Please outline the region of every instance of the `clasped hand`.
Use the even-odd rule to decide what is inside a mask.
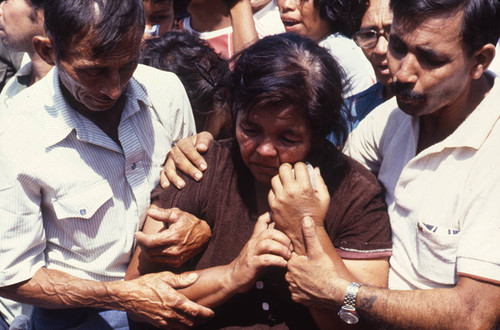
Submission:
[[[281,165],[279,169],[279,174],[274,177],[271,182],[272,188],[269,194],[268,199],[272,214],[272,220],[276,223],[276,227],[284,233],[292,240],[293,248],[296,253],[303,254],[305,253],[301,227],[302,219],[307,216],[311,217],[317,226],[323,226],[324,220],[329,207],[330,199],[327,187],[321,176],[318,167],[314,171],[316,188],[313,188],[307,167],[304,163],[299,162],[293,166],[287,163]]]

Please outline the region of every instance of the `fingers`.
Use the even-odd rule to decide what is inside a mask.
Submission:
[[[180,216],[180,210],[176,208],[171,208],[167,209],[161,208],[153,204],[152,204],[150,208],[147,212],[150,217],[154,220],[159,221],[170,224],[174,223],[179,220]]]
[[[314,168],[315,175],[316,191],[317,191],[321,199],[325,198],[329,198],[329,195],[328,188],[322,176],[321,175],[319,167]]]
[[[308,256],[313,257],[321,253],[323,253],[323,249],[317,234],[315,223],[311,217],[304,217],[302,224],[302,228],[306,249]]]
[[[211,133],[206,131],[205,131],[198,133],[196,136],[196,149],[200,152],[206,152],[208,149],[210,142],[214,139]]]
[[[172,158],[172,151],[171,151],[164,166],[164,168],[161,174],[160,179],[162,179],[161,184],[163,188],[167,188],[169,185],[171,183],[180,190],[185,186],[185,181],[177,174],[176,167],[176,161]],[[177,158],[177,162],[181,161]],[[178,155],[176,157],[183,157]]]

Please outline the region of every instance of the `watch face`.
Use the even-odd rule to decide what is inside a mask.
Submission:
[[[344,308],[344,305],[338,313],[339,317],[345,322],[348,324],[354,324],[358,323],[359,319],[359,317],[352,311],[348,309],[350,308]],[[355,308],[350,307],[353,309]]]

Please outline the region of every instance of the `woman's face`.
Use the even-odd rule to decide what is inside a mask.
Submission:
[[[304,161],[311,148],[312,135],[312,131],[304,114],[290,107],[282,108],[278,108],[270,106],[266,106],[242,112],[237,115],[236,126],[236,138],[238,142],[243,161],[250,170],[257,181],[264,183],[270,183],[272,177],[278,173],[279,166],[283,163],[294,163],[300,161]]]
[[[328,21],[320,17],[319,8],[314,6],[314,0],[276,0],[280,11],[282,21],[287,32],[296,33],[303,36],[308,37],[314,41],[318,42],[330,34],[331,34],[331,29]]]

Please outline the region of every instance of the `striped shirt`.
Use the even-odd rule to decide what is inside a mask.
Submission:
[[[158,183],[160,170],[166,154],[177,140],[195,132],[194,120],[184,88],[175,75],[140,65],[126,88],[126,103],[118,129],[121,147],[94,124],[69,106],[60,91],[57,67],[53,70],[33,88],[27,89],[14,98],[10,106],[12,115],[2,121],[0,132],[0,253],[0,286],[11,285],[31,278],[40,267],[59,270],[80,278],[102,281],[118,280],[123,278],[134,244],[134,234],[141,226],[150,203],[150,193]]]

